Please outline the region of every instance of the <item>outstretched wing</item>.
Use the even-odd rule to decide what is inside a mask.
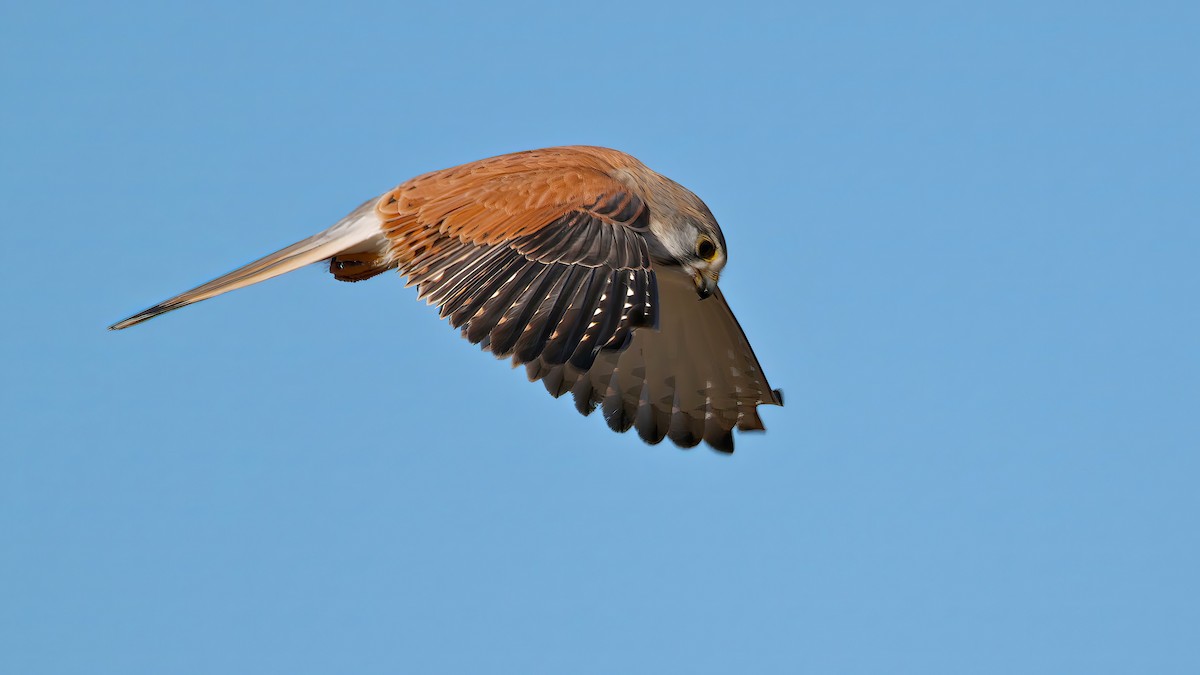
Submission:
[[[384,231],[391,243],[393,261],[419,289],[419,296],[434,304],[472,343],[479,343],[499,356],[512,356],[522,362],[539,359],[552,364],[567,364],[586,372],[602,352],[626,348],[635,328],[657,324],[657,289],[645,238],[650,214],[643,200],[611,176],[612,166],[590,153],[563,148],[493,158],[418,177],[396,188],[377,203]]]
[[[571,364],[554,364],[540,358],[525,365],[531,380],[540,380],[555,398],[571,391],[578,410],[586,416],[600,406],[609,427],[621,433],[635,426],[642,439],[654,445],[666,437],[682,447],[693,447],[703,440],[717,450],[732,452],[734,447],[732,430],[765,430],[755,408],[761,404],[783,405],[782,393],[771,389],[746,337],[720,291],[704,301],[697,298],[691,280],[681,273],[664,272],[660,276],[660,330],[637,330],[629,347],[621,352],[604,352],[585,373]]]

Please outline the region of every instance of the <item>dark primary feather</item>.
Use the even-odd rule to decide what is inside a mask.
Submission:
[[[550,338],[554,333],[583,281],[590,275],[591,271],[579,266],[568,266],[564,275],[560,275],[561,281],[548,294],[546,299],[536,312],[525,333],[519,338],[517,346],[517,357],[520,362],[528,362],[538,358],[543,352]]]

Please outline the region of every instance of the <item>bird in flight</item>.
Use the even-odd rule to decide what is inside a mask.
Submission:
[[[530,381],[540,381],[555,398],[571,391],[578,411],[587,416],[599,406],[608,425],[620,433],[635,427],[642,440],[655,445],[665,438],[684,448],[704,442],[720,452],[733,452],[733,431],[764,431],[756,406],[783,403],[781,391],[771,389],[748,341],[717,284],[727,260],[724,236],[709,208],[695,194],[624,153],[603,147],[567,146],[507,154],[421,175],[366,203],[328,229],[116,323],[109,328],[118,331],[170,311],[325,260],[334,278],[354,283],[395,268],[471,342],[526,369]]]

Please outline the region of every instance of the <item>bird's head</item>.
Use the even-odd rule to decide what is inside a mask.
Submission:
[[[727,261],[725,238],[712,212],[698,196],[678,183],[649,169],[639,162],[620,169],[613,174],[614,178],[632,188],[645,202],[649,209],[649,253],[658,266],[679,268],[693,278],[700,299],[708,298],[716,291],[720,274]]]
[[[727,261],[726,244],[719,225],[703,202],[688,193],[693,198],[682,203],[683,207],[662,211],[650,220],[650,229],[657,239],[657,246],[652,246],[651,251],[659,264],[678,266],[694,280],[698,296],[704,300],[716,291],[720,275]]]
[[[714,221],[711,228],[697,227],[690,250],[677,252],[677,258],[681,260],[683,268],[690,273],[696,286],[697,293],[702,300],[716,292],[720,274],[727,261],[724,241],[719,228]]]

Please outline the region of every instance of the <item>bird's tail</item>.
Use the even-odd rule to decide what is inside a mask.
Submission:
[[[182,307],[292,271],[306,265],[328,259],[335,259],[331,270],[338,279],[354,281],[369,277],[388,268],[387,255],[387,241],[380,227],[381,221],[375,210],[376,199],[371,199],[329,229],[248,264],[227,274],[158,304],[110,326],[109,330],[120,330]]]

